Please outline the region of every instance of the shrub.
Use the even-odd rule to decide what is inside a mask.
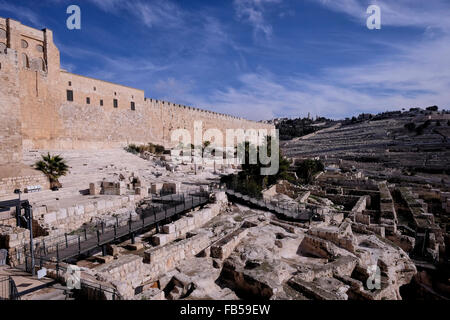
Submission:
[[[135,154],[141,154],[145,152],[149,152],[153,154],[162,154],[165,150],[164,146],[159,145],[155,145],[151,143],[147,144],[149,145],[139,145],[131,144],[126,147],[125,148],[126,151]]]
[[[126,151],[131,153],[136,154],[140,153],[139,148],[138,146],[134,144],[131,144],[124,148],[125,150]]]
[[[160,145],[155,145],[155,153],[158,154],[162,154],[165,150],[164,146]]]

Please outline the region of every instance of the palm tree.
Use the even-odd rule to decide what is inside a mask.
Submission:
[[[40,171],[44,173],[48,178],[50,183],[50,187],[52,190],[56,190],[62,186],[58,179],[62,176],[65,176],[68,172],[69,168],[64,159],[59,155],[53,156],[49,153],[46,155],[42,155],[42,160],[35,163],[35,168]]]

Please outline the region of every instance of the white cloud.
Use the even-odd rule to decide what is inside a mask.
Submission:
[[[14,14],[15,16],[14,18],[18,19],[25,22],[29,22],[35,26],[42,27],[42,23],[40,18],[38,14],[37,14],[32,10],[26,7],[21,6],[13,4],[8,2],[2,1],[0,1],[0,9],[7,12]]]
[[[59,45],[59,48],[64,55],[77,59],[81,57],[90,59],[91,63],[91,68],[84,73],[84,75],[100,79],[144,89],[149,81],[154,81],[154,74],[171,68],[171,65],[157,65],[145,57],[133,56],[127,57],[107,55],[103,54],[103,53],[72,46]],[[69,67],[72,66],[63,63],[63,67]]]
[[[416,41],[389,43],[391,53],[378,58],[371,55],[371,62],[351,66],[322,69],[313,77],[298,74],[282,77],[268,71],[247,71],[237,76],[238,84],[208,92],[198,93],[199,88],[195,81],[190,82],[185,79],[199,79],[200,70],[188,77],[177,77],[174,72],[155,83],[157,72],[179,68],[183,59],[177,55],[171,60],[173,65],[158,66],[143,58],[105,58],[102,54],[64,50],[64,54],[81,55],[93,54],[102,64],[90,72],[90,76],[115,81],[120,78],[123,83],[154,89],[148,92],[152,97],[155,91],[159,96],[169,100],[240,116],[255,120],[267,119],[280,116],[297,117],[309,114],[340,118],[363,112],[375,113],[388,110],[421,106],[438,105],[448,109],[450,101],[450,52],[450,36],[448,32],[448,18],[450,11],[450,3],[438,0],[424,2],[411,0],[385,1],[374,1],[382,7],[382,25],[423,28],[424,32],[423,39],[415,37]],[[199,24],[205,31],[199,41],[203,44],[195,57],[190,60],[190,65],[197,65],[215,63],[213,49],[226,45],[235,46],[231,37],[216,18],[203,16]],[[256,32],[268,37],[272,34],[272,28],[265,18],[265,5],[278,3],[282,0],[234,0],[237,16],[251,24]],[[367,0],[309,0],[318,2],[330,9],[347,14],[365,24]],[[167,7],[162,6],[160,11],[147,12],[141,9],[137,14],[147,26],[160,25],[171,18],[165,16]],[[115,10],[124,5],[124,0],[89,0],[103,3],[102,10]],[[342,44],[355,51],[355,44],[349,40]],[[143,5],[150,5],[158,2],[137,1]],[[378,39],[357,45],[366,47],[367,43],[374,44]],[[185,13],[180,11],[179,16],[185,18]],[[290,53],[288,48],[282,52]]]
[[[145,25],[149,27],[159,26],[157,27],[178,27],[184,24],[184,12],[173,2],[166,0],[157,0],[147,1],[139,0],[135,1],[121,0],[89,0],[90,2],[106,12],[121,13],[125,11],[137,18]]]
[[[266,38],[270,38],[272,35],[273,29],[271,25],[266,21],[264,14],[266,6],[270,4],[279,4],[283,0],[234,0],[234,5],[236,12],[238,18],[247,22],[253,27],[255,35],[262,33]]]
[[[378,4],[382,9],[382,22],[384,26],[416,27],[424,29],[424,37],[412,43],[401,42],[388,44],[394,53],[386,54],[373,62],[351,66],[322,69],[315,77],[303,78],[301,74],[282,78],[268,72],[254,72],[243,74],[239,77],[239,85],[232,86],[216,91],[206,99],[202,98],[196,100],[200,104],[212,106],[218,111],[231,113],[256,120],[267,119],[278,116],[294,117],[315,114],[336,118],[346,117],[362,112],[374,113],[389,110],[421,106],[437,105],[448,109],[450,101],[450,62],[450,35],[448,37],[450,5],[449,1],[433,0],[428,1],[410,0],[387,1],[351,0],[310,0],[320,3],[330,9],[347,14],[364,24],[367,16],[366,11],[369,4]],[[242,4],[260,6],[262,2],[241,0]],[[256,24],[265,22],[256,15],[254,19]]]
[[[358,20],[361,24],[365,24],[368,16],[366,12],[369,5],[374,4],[380,6],[382,15],[382,26],[418,27],[425,28],[429,27],[449,31],[450,25],[450,19],[448,19],[450,8],[450,2],[446,0],[428,0],[426,1],[420,0],[340,0],[309,0],[318,3],[330,9],[338,12],[342,12]]]
[[[282,78],[267,72],[242,74],[239,78],[240,85],[215,91],[208,99],[196,99],[197,103],[208,105],[221,112],[228,112],[255,120],[268,119],[280,116],[294,117],[305,116],[309,113],[336,118],[342,118],[364,112],[375,113],[384,111],[418,106],[423,107],[437,105],[448,109],[450,101],[450,60],[445,57],[450,56],[450,36],[435,40],[425,40],[415,46],[398,46],[398,53],[383,57],[383,61],[349,67],[323,69],[320,74],[314,77],[291,76]]]

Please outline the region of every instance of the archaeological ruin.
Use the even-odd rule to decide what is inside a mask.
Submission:
[[[449,112],[417,110],[381,115],[356,122],[340,121],[309,134],[281,142],[280,148],[288,166],[284,176],[271,184],[264,182],[258,195],[247,193],[223,182],[223,177],[237,177],[245,171],[242,165],[227,163],[196,163],[192,160],[175,162],[170,152],[174,145],[170,134],[177,129],[194,130],[194,121],[202,120],[204,129],[274,129],[274,122],[257,122],[146,97],[141,90],[73,74],[61,69],[59,52],[50,29],[36,30],[12,19],[0,18],[0,262],[0,281],[9,281],[7,294],[0,290],[0,299],[45,300],[295,300],[448,300],[450,296],[449,268],[450,160],[449,126],[442,125],[450,119]],[[43,171],[36,170],[36,165],[47,154],[60,156],[67,165],[67,172],[56,179],[60,187]],[[323,169],[310,173],[311,181],[302,181],[300,165],[305,159],[323,163]],[[125,149],[131,145],[149,145],[162,145],[164,152],[151,150]],[[408,129],[407,123],[427,124],[419,134]]]

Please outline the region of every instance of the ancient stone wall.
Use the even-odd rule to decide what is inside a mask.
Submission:
[[[272,125],[249,121],[239,118],[157,100],[145,98],[144,91],[112,83],[73,74],[60,69],[60,54],[53,42],[53,34],[49,29],[36,30],[11,19],[0,19],[0,76],[2,80],[0,91],[0,120],[8,125],[0,127],[0,149],[1,153],[0,164],[21,161],[21,149],[88,149],[121,147],[131,143],[156,143],[170,146],[172,132],[177,129],[187,129],[193,137],[194,121],[203,121],[203,131],[212,128],[218,128],[225,138],[225,129],[274,129]]]
[[[141,284],[147,269],[146,265],[142,263],[142,257],[135,255],[124,255],[115,260],[110,264],[106,264],[96,268],[96,272],[104,279],[110,281],[117,289],[122,296],[126,299],[132,299],[134,296],[134,289]]]
[[[149,264],[150,272],[150,278],[155,279],[159,276],[164,274],[169,271],[174,269],[179,263],[185,259],[193,257],[210,245],[210,236],[207,232],[202,232],[186,239],[166,245],[167,246],[158,247],[145,251],[144,262]]]
[[[241,241],[241,240],[247,236],[248,232],[248,228],[240,228],[227,236],[211,246],[211,257],[219,259],[224,260],[229,257],[236,247]]]
[[[204,225],[209,221],[221,213],[221,211],[227,204],[228,200],[226,194],[223,192],[219,192],[215,194],[216,198],[216,202],[211,204],[206,205],[203,209],[193,212],[170,224],[164,226],[162,232],[153,236],[152,239],[154,245],[162,246],[184,236],[188,233]]]
[[[36,174],[31,173],[27,173],[28,171],[23,170],[19,171],[15,170],[11,170],[11,175],[7,176],[0,175],[0,196],[8,193],[15,189],[30,186],[39,186],[43,189],[49,189],[49,182],[47,177],[42,174],[36,171]],[[2,169],[7,170],[6,167]],[[12,172],[16,171],[17,173]]]
[[[19,80],[17,66],[17,55],[12,51],[7,48],[5,52],[0,49],[0,124],[0,166],[8,163],[21,161],[22,155],[21,118],[19,92]],[[5,40],[0,38],[0,44],[0,48]],[[0,37],[2,33],[3,28],[0,23]]]
[[[58,209],[51,209],[46,206],[38,207],[34,207],[34,217],[40,224],[44,228],[50,232],[57,227],[60,232],[65,231],[69,232],[81,227],[85,223],[89,222],[92,218],[108,212],[115,211],[124,208],[134,209],[135,205],[142,198],[138,195],[123,195],[125,196],[106,197],[79,204],[75,206],[66,207],[62,207]]]

